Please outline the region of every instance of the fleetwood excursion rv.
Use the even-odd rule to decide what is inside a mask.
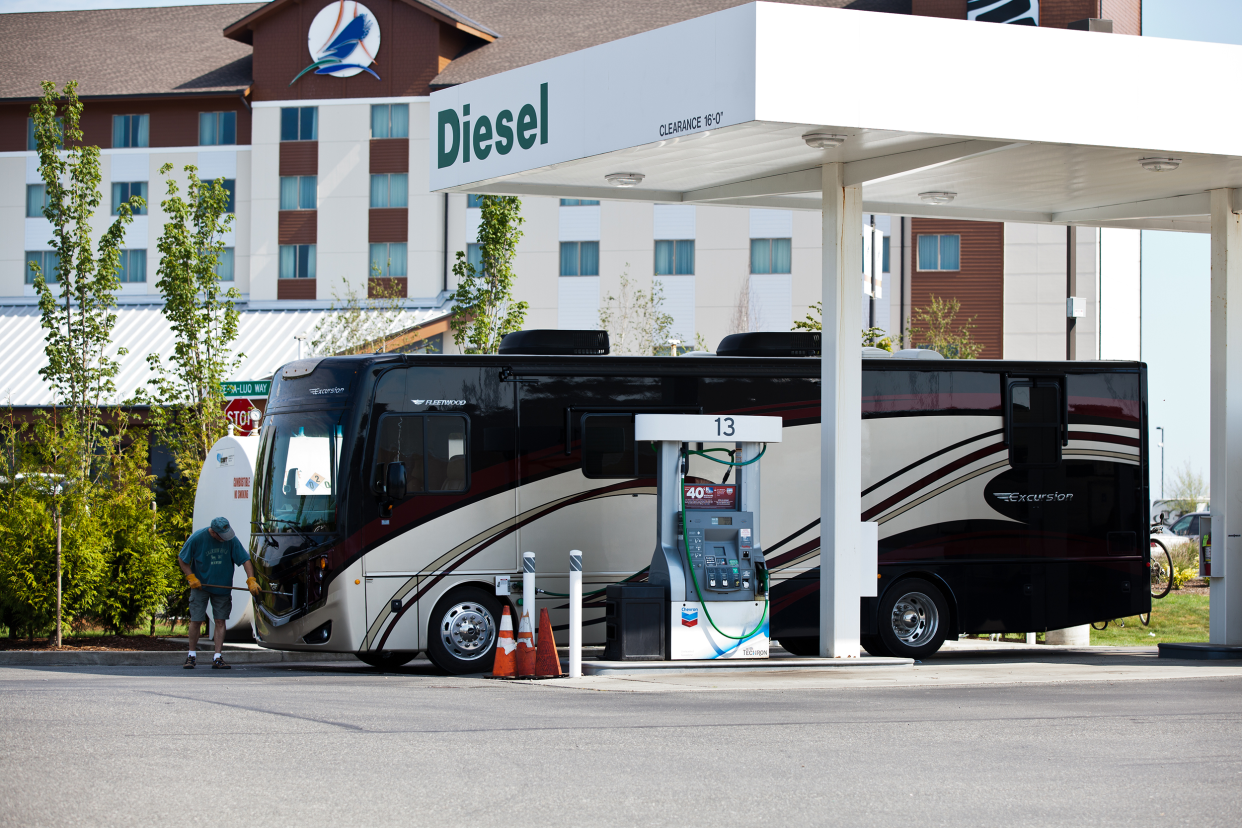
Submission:
[[[762,543],[770,570],[770,636],[798,655],[816,651],[818,624],[820,374],[818,334],[740,334],[726,339],[714,356],[608,357],[606,332],[527,331],[507,337],[501,355],[375,355],[298,360],[279,369],[272,383],[255,471],[250,553],[265,593],[254,614],[259,641],[269,648],[352,653],[370,665],[398,666],[422,651],[447,672],[490,670],[502,602],[518,600],[497,593],[498,575],[520,580],[522,551],[536,552],[538,586],[556,628],[565,629],[569,549],[583,550],[586,643],[604,642],[604,586],[621,581],[644,581],[655,543],[653,448],[634,441],[634,416],[643,413],[744,414],[783,417],[784,438],[764,458]],[[862,520],[879,523],[879,597],[861,599],[863,643],[871,653],[924,657],[958,634],[1042,631],[1148,612],[1146,367],[1137,362],[1025,362],[935,359],[927,352],[901,352],[895,357],[862,360]],[[692,458],[687,483],[725,485],[723,466]]]

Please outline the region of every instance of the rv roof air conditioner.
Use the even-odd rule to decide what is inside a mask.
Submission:
[[[820,357],[822,336],[821,332],[748,332],[728,335],[719,344],[715,353],[720,356],[783,357]]]
[[[609,337],[607,331],[591,330],[566,330],[537,329],[519,331],[508,334],[502,339],[499,349],[500,355],[529,355],[552,356],[575,355],[608,355],[610,351]]]
[[[933,360],[939,360],[944,359],[943,355],[936,351],[929,349],[917,349],[905,349],[899,350],[893,354],[893,358],[900,359]]]

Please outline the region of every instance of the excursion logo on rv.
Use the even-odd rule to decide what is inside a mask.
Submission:
[[[499,155],[508,155],[516,146],[523,150],[530,150],[537,142],[542,145],[547,144],[549,139],[548,118],[549,84],[545,82],[539,85],[538,104],[527,102],[492,113],[472,113],[470,103],[462,104],[460,114],[453,108],[442,110],[437,114],[437,162],[440,169],[452,166],[459,160],[464,163],[488,158],[494,149]]]
[[[1060,502],[1072,500],[1074,496],[1073,493],[1064,493],[1058,492],[1034,494],[1025,494],[1013,492],[999,492],[992,494],[996,499],[1005,502],[1015,503],[1030,502]]]

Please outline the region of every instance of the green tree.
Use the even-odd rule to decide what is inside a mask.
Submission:
[[[166,180],[166,196],[160,205],[167,219],[157,244],[161,256],[157,285],[164,299],[163,312],[174,334],[173,351],[166,359],[155,353],[147,358],[153,376],[139,400],[151,404],[151,435],[168,447],[174,461],[174,473],[165,482],[168,499],[159,527],[168,546],[179,546],[192,527],[194,497],[203,464],[214,442],[228,434],[227,403],[220,384],[230,379],[244,356],[231,348],[238,336],[239,316],[235,303],[241,296],[235,288],[223,289],[216,272],[224,246],[223,237],[235,218],[228,211],[229,196],[221,181],[201,181],[193,164],[183,168],[187,181],[185,197],[169,163],[159,170]]]
[[[975,325],[976,315],[957,325],[956,318],[960,310],[960,302],[955,297],[947,301],[932,294],[928,305],[913,309],[910,330],[911,341],[917,346],[924,346],[936,351],[947,359],[973,359],[978,357],[983,349],[983,345],[972,340],[971,332]]]
[[[523,234],[519,228],[524,221],[520,213],[521,201],[516,196],[480,196],[481,222],[477,239],[481,248],[481,268],[477,268],[466,259],[464,252],[458,250],[453,270],[459,284],[454,295],[455,309],[450,323],[455,343],[469,353],[497,354],[501,339],[507,334],[521,329],[528,306],[527,302],[513,300],[513,287],[517,277],[512,269],[517,245]]]
[[[333,302],[329,313],[317,325],[311,339],[311,353],[321,355],[367,353],[386,349],[388,337],[402,328],[406,313],[400,287],[394,281],[381,279],[378,265],[373,264],[367,297],[362,297],[346,278],[342,277],[342,293],[333,292]]]
[[[875,347],[892,352],[894,345],[892,337],[884,335],[884,330],[880,328],[869,328],[861,330],[861,345],[867,347]],[[809,311],[804,320],[795,321],[791,330],[822,331],[822,300],[809,307]]]
[[[1177,514],[1188,514],[1198,510],[1198,504],[1207,501],[1209,497],[1209,486],[1201,472],[1195,469],[1187,460],[1180,469],[1176,471],[1170,489],[1171,496],[1167,505]]]
[[[620,277],[620,289],[617,295],[608,294],[601,303],[598,326],[609,333],[610,351],[615,356],[652,356],[662,351],[669,352],[668,340],[672,335],[673,316],[663,311],[663,290],[660,280],[653,280],[650,291],[640,290],[628,276],[628,262]]]
[[[75,81],[69,81],[59,93],[54,83],[44,81],[42,98],[31,108],[41,178],[47,193],[43,213],[52,226],[51,248],[58,263],[50,284],[38,263],[31,262],[45,336],[48,363],[40,372],[52,389],[57,405],[53,408],[42,441],[47,479],[57,482],[45,488],[55,529],[56,645],[60,645],[62,628],[63,540],[62,524],[68,514],[80,518],[91,498],[98,450],[110,438],[102,422],[103,405],[114,400],[119,362],[107,354],[116,320],[115,303],[121,247],[134,210],[145,204],[139,196],[115,206],[119,214],[95,244],[92,239],[92,219],[101,202],[100,148],[83,144],[80,123],[82,108]],[[85,527],[74,525],[69,542],[82,544],[73,554],[76,560],[95,548]],[[92,592],[93,586],[84,583],[71,587],[71,592]],[[78,573],[83,577],[94,567],[86,566]]]

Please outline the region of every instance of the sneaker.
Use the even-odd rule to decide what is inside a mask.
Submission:
[[[213,659],[213,663],[212,668],[217,670],[222,669],[231,669],[231,665],[227,664],[222,657]]]
[[[184,663],[183,668],[186,669],[194,669],[196,666],[196,656],[188,655]]]

